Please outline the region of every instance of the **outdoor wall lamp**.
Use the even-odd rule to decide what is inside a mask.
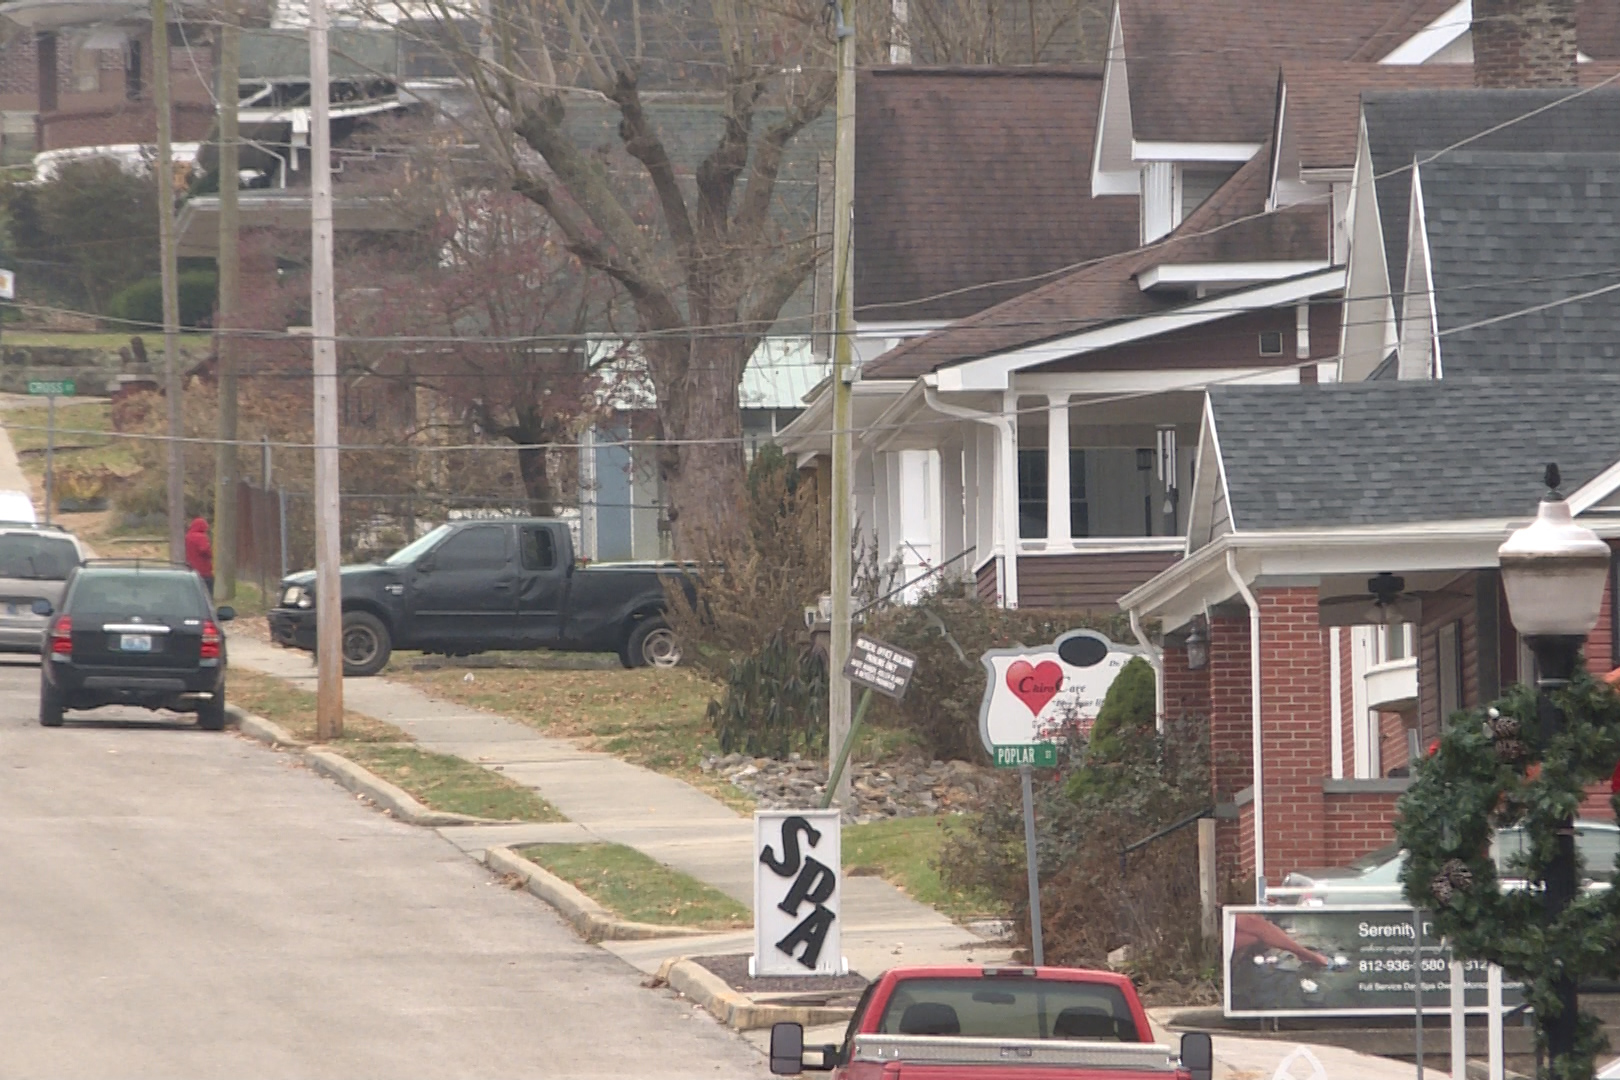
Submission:
[[[1192,624],[1185,642],[1188,669],[1196,671],[1204,669],[1208,665],[1209,654],[1208,649],[1209,641],[1204,616],[1199,616]]]

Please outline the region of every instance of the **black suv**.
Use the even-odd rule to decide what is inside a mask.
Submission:
[[[200,578],[191,569],[166,563],[117,560],[92,560],[71,571],[58,611],[46,600],[35,601],[34,612],[50,617],[42,647],[40,723],[48,728],[62,725],[64,711],[123,705],[195,713],[203,730],[221,730],[225,725],[226,644],[220,625],[235,616],[229,606],[215,610]]]

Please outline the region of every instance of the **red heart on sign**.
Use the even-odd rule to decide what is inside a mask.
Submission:
[[[1054,661],[1046,660],[1037,665],[1031,665],[1027,660],[1017,660],[1007,669],[1006,682],[1010,690],[1037,716],[1060,690],[1064,678],[1061,666]]]

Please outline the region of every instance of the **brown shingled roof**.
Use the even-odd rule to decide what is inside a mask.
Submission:
[[[1278,72],[1282,64],[1315,60],[1345,60],[1370,49],[1381,56],[1432,21],[1432,0],[1356,0],[1347,3],[1298,0],[1118,0],[1127,62],[1134,138],[1148,141],[1263,142],[1270,130]]]
[[[972,314],[1031,289],[1036,282],[1020,281],[1133,247],[1138,235],[1136,196],[1091,197],[1088,181],[1102,86],[1100,69],[889,67],[858,73],[854,272],[857,310],[861,320],[950,319]]]
[[[1269,174],[1269,152],[1262,150],[1164,241],[1102,260],[1026,294],[907,343],[879,357],[863,369],[863,377],[875,379],[914,378],[948,366],[1090,330],[1108,324],[1181,306],[1184,299],[1145,294],[1137,284],[1136,274],[1157,265],[1231,261],[1327,259],[1332,208],[1310,204],[1264,214]]]

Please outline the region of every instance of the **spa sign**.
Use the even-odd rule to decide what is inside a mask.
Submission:
[[[755,938],[749,973],[756,977],[846,974],[847,967],[841,952],[841,849],[840,810],[756,810],[754,817],[755,841],[754,890]]]
[[[983,743],[997,767],[1051,767],[1057,763],[1057,744],[1067,727],[1089,730],[1116,675],[1130,659],[1142,650],[1117,644],[1093,630],[1075,630],[1062,635],[1050,645],[988,650],[981,656],[989,677],[980,712],[980,735]]]

